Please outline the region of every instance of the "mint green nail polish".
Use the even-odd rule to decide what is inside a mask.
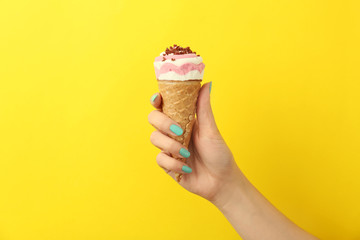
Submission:
[[[209,94],[210,92],[211,94],[212,82],[210,82],[209,90]]]
[[[173,123],[170,127],[170,130],[178,136],[182,135],[183,134],[183,130],[178,126],[174,124]]]
[[[181,156],[182,156],[186,158],[190,157],[190,152],[184,148],[181,148],[179,152]]]
[[[153,103],[158,96],[158,94],[156,94],[152,96],[151,100]]]
[[[185,165],[182,167],[182,171],[186,173],[191,173],[192,171],[193,170],[189,167]]]

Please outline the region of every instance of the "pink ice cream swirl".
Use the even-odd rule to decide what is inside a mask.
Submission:
[[[155,58],[154,64],[156,77],[159,80],[185,81],[190,80],[202,80],[205,66],[203,62],[201,57],[195,53],[191,52],[191,50],[183,53],[179,53],[179,51],[174,50],[171,48],[165,52],[160,54],[160,56]]]

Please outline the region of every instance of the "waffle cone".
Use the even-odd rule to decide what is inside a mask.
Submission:
[[[196,105],[197,100],[199,91],[201,87],[201,80],[178,81],[158,80],[159,91],[162,97],[162,109],[163,113],[178,123],[184,131],[183,135],[179,136],[170,136],[174,139],[186,147],[188,147],[191,138],[193,125],[195,121]],[[181,173],[175,173],[176,180],[180,182],[182,175]],[[186,159],[174,157],[179,161],[186,162]]]

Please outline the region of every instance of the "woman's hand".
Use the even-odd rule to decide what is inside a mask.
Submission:
[[[162,99],[159,93],[154,94],[150,100],[152,105],[158,109],[151,112],[148,117],[150,124],[154,126],[157,130],[152,133],[150,138],[153,145],[162,150],[157,156],[157,162],[159,166],[165,169],[171,177],[175,179],[175,172],[184,174],[179,184],[186,189],[213,202],[219,201],[218,197],[224,198],[225,191],[222,190],[228,186],[232,186],[234,182],[238,182],[242,175],[234,160],[233,156],[230,150],[227,146],[218,129],[215,122],[210,103],[210,83],[203,85],[200,91],[197,104],[197,118],[193,128],[192,138],[188,149],[170,137],[172,135],[174,136],[183,134],[178,124],[161,112],[161,103]],[[186,164],[170,156],[169,152],[173,156],[180,158],[187,158]]]
[[[200,91],[197,106],[197,118],[193,128],[192,139],[189,146],[190,157],[185,147],[168,136],[182,135],[182,131],[176,123],[157,109],[149,114],[149,121],[157,130],[151,134],[151,142],[163,151],[157,155],[157,163],[163,168],[175,179],[174,172],[183,173],[182,179],[180,183],[184,188],[211,201],[224,215],[243,239],[250,240],[260,240],[318,239],[297,226],[273,206],[246,178],[237,166],[231,152],[222,137],[217,128],[211,108],[210,103],[210,84],[205,84]],[[153,106],[159,109],[161,105],[161,96],[157,93],[151,99]],[[187,165],[180,161],[169,156],[169,154],[178,157],[187,157]],[[189,169],[183,166],[191,167],[192,172],[188,171]]]

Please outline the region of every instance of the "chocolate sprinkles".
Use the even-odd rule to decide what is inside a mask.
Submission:
[[[175,44],[174,45],[169,47],[170,48],[166,48],[165,53],[164,55],[163,53],[163,56],[170,55],[170,54],[179,55],[188,54],[192,53],[196,54],[196,52],[194,52],[189,48],[191,47],[188,47],[184,48]],[[170,59],[173,61],[176,59]],[[198,54],[197,56],[199,56]]]

